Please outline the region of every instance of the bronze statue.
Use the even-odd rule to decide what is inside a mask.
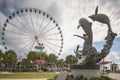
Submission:
[[[112,48],[113,42],[113,41],[117,35],[115,32],[114,34],[111,28],[110,21],[108,16],[104,14],[99,14],[98,11],[98,7],[97,5],[95,12],[95,14],[88,17],[90,18],[94,21],[96,21],[100,22],[104,24],[107,24],[108,28],[108,33],[105,39],[106,41],[106,42],[102,50],[100,51],[102,52],[99,52],[95,49],[97,48],[92,47],[93,39],[92,28],[91,30],[92,23],[87,20],[88,19],[82,18],[79,20],[79,24],[78,28],[81,26],[85,33],[85,34],[82,35],[84,36],[77,35],[73,35],[81,38],[85,41],[84,42],[83,49],[81,50],[79,50],[79,46],[77,46],[77,48],[75,52],[78,60],[78,64],[86,64],[84,65],[90,64],[94,64],[98,63],[98,62],[109,54],[110,50],[111,46]]]

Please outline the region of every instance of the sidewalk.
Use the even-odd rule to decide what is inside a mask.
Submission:
[[[120,73],[111,73],[106,75],[108,75],[108,76],[114,79],[119,80],[120,80]]]

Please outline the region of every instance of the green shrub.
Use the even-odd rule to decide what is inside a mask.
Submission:
[[[88,80],[88,78],[82,75],[78,76],[73,80]]]
[[[35,72],[35,70],[25,69],[23,69],[22,72]]]
[[[68,75],[66,79],[67,80],[74,80],[74,79],[73,75]]]
[[[88,78],[82,75],[76,76],[75,79],[73,75],[68,75],[66,79],[67,80],[115,80],[107,76],[95,77]],[[49,79],[47,80],[56,80],[57,78],[57,76],[53,77],[55,78]]]
[[[82,75],[76,76],[74,79],[73,75],[68,75],[66,79],[67,80],[115,80],[107,76],[95,77],[88,78]]]
[[[92,77],[88,80],[105,80],[103,79],[99,78],[101,77],[94,78],[96,77]]]
[[[43,71],[47,72],[49,70],[46,68],[44,68]]]
[[[100,77],[106,80],[113,80],[113,79],[107,76],[102,76]]]
[[[54,78],[48,79],[46,80],[57,80],[58,75],[56,76],[52,77]]]

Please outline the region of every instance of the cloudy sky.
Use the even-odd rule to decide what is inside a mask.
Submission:
[[[4,21],[7,17],[8,16],[16,10],[18,9],[25,8],[37,8],[42,10],[48,13],[53,17],[54,17],[56,21],[57,21],[61,28],[63,33],[64,42],[64,46],[62,54],[58,57],[62,58],[66,58],[64,57],[69,54],[73,54],[74,56],[74,51],[75,47],[79,44],[81,47],[82,50],[83,42],[85,42],[81,39],[73,36],[74,34],[78,34],[81,35],[84,33],[82,29],[83,28],[77,29],[79,19],[83,17],[87,18],[88,20],[92,22],[88,17],[89,16],[93,14],[94,14],[96,6],[98,5],[99,7],[98,13],[104,13],[108,15],[111,21],[112,28],[113,32],[116,32],[118,36],[116,38],[113,44],[113,46],[110,53],[106,58],[106,60],[111,60],[114,62],[120,63],[120,25],[120,8],[119,3],[120,5],[120,0],[82,0],[0,0],[0,28],[1,28],[4,22]],[[93,36],[93,42],[94,40],[93,46],[97,48],[98,52],[99,51],[103,48],[104,40],[104,39],[107,34],[107,26],[103,24],[96,22],[94,22],[93,26],[92,24]],[[1,45],[0,47],[2,49],[3,49]],[[19,53],[18,54],[19,56]]]

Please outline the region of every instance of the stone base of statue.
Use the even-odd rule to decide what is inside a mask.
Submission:
[[[74,77],[82,75],[88,77],[100,77],[100,74],[99,65],[92,65],[88,64],[90,65],[71,65],[70,69],[71,67],[71,73],[72,73]]]

